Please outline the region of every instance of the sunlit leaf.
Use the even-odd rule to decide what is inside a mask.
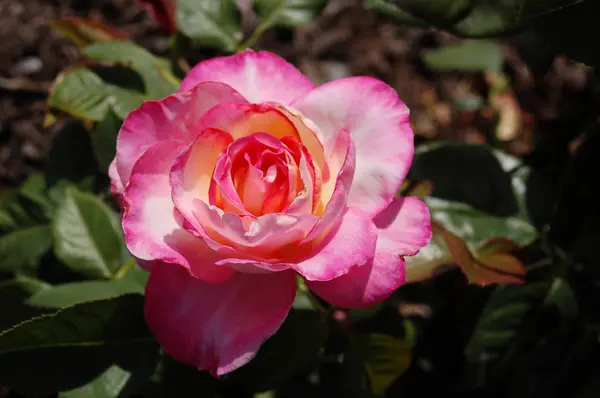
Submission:
[[[72,187],[67,189],[65,199],[56,212],[52,227],[52,232],[55,244],[55,252],[58,258],[73,270],[94,277],[110,277],[122,265],[124,246],[122,235],[118,221],[113,211],[99,199],[90,194],[80,192]]]
[[[49,288],[35,294],[27,300],[28,305],[45,308],[62,308],[91,301],[116,297],[126,294],[133,293],[138,293],[143,294],[144,291],[143,286],[123,280],[112,280],[108,281],[90,281],[66,283]]]
[[[492,238],[503,237],[507,238],[522,246],[529,244],[537,238],[537,230],[531,225],[522,219],[515,217],[499,217],[488,215],[469,206],[461,203],[453,202],[430,197],[425,199],[431,213],[432,219],[438,222],[442,225],[450,232],[456,235],[464,240],[472,251],[476,251],[484,242]]]
[[[110,108],[123,119],[134,109],[140,106],[142,102],[148,98],[143,92],[113,84],[99,76],[97,72],[85,67],[79,67],[64,71],[57,78],[49,96],[48,105],[53,108],[81,119],[100,121],[104,119]]]
[[[184,35],[190,38],[195,42],[204,46],[213,47],[227,51],[234,51],[242,38],[242,34],[240,26],[240,12],[235,0],[223,0],[219,1],[207,0],[177,0],[176,13],[177,26]]]
[[[49,24],[52,28],[63,35],[79,47],[84,47],[94,42],[99,41],[124,40],[128,40],[128,36],[124,33],[111,26],[95,20],[72,17],[67,17],[50,21]]]
[[[406,269],[406,279],[405,283],[413,283],[418,282],[432,278],[445,270],[452,268],[453,261],[443,236],[439,234],[434,233],[431,240],[428,245],[424,247],[414,256],[405,257]]]
[[[88,58],[103,64],[125,66],[131,68],[141,75],[145,86],[145,91],[151,99],[161,99],[177,91],[180,82],[173,76],[169,69],[167,61],[154,56],[145,49],[131,42],[116,41],[93,43],[82,50],[83,55]]]

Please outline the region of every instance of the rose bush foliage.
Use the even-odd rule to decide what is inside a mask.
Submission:
[[[413,255],[431,239],[429,212],[425,204],[413,197],[395,197],[412,162],[414,147],[408,109],[389,85],[370,77],[345,78],[317,87],[288,62],[271,53],[250,51],[205,61],[194,67],[182,83],[179,92],[158,101],[148,101],[127,117],[118,135],[117,154],[109,170],[113,190],[123,205],[122,223],[128,249],[150,273],[146,294],[145,314],[149,326],[164,349],[176,359],[221,376],[252,360],[261,344],[279,329],[295,298],[297,274],[303,279],[310,290],[334,306],[357,309],[382,301],[405,281],[404,257]]]

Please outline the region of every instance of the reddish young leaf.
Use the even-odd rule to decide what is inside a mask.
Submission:
[[[127,34],[113,27],[97,21],[73,17],[68,17],[54,20],[49,22],[49,25],[55,30],[73,42],[77,46],[81,48],[98,41],[129,40]]]
[[[518,244],[510,239],[505,237],[496,237],[485,241],[477,251],[478,257],[485,257],[492,254],[502,253],[506,253],[519,248]]]
[[[175,21],[175,4],[174,0],[136,0],[140,5],[151,13],[156,22],[166,31],[170,34],[173,34],[178,30]]]
[[[433,234],[442,236],[453,261],[457,263],[466,275],[468,269],[471,268],[474,262],[474,258],[466,244],[462,239],[449,231],[440,223],[436,221],[431,222]]]
[[[499,253],[487,256],[476,261],[469,277],[470,282],[483,286],[490,284],[519,284],[524,282],[524,278],[526,271],[522,263],[516,257],[506,254]]]

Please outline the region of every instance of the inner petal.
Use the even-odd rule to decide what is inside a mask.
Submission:
[[[299,177],[298,165],[289,148],[278,139],[266,133],[256,133],[250,136],[241,138],[232,144],[217,165],[211,185],[211,203],[226,211],[230,211],[240,215],[259,216],[268,213],[281,212],[294,198],[303,187],[302,181]]]
[[[281,109],[269,104],[221,104],[214,107],[203,115],[199,123],[199,129],[214,128],[218,128],[229,132],[235,140],[240,138],[245,137],[257,132],[264,132],[278,139],[289,136],[299,139],[301,138],[295,125]]]

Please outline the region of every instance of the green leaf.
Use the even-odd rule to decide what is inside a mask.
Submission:
[[[111,26],[102,23],[95,20],[71,17],[53,20],[49,22],[50,27],[64,36],[79,47],[83,47],[97,41],[120,40],[128,40],[127,35]]]
[[[52,239],[49,226],[45,225],[37,225],[16,230],[0,237],[0,272],[12,272],[21,269],[33,269],[37,267],[40,259],[51,247],[52,243]]]
[[[291,310],[283,325],[274,336],[269,339],[259,350],[256,357],[248,364],[226,376],[227,380],[233,383],[239,383],[254,392],[261,392],[270,390],[280,386],[299,372],[307,368],[317,360],[319,351],[327,339],[328,333],[328,325],[318,312],[303,310]]]
[[[492,152],[500,164],[503,170],[510,175],[512,188],[516,201],[518,210],[517,217],[529,221],[539,229],[546,225],[550,218],[552,213],[554,200],[555,195],[553,191],[551,182],[545,177],[528,166],[520,159],[516,157],[499,150],[494,149]]]
[[[141,75],[145,86],[145,91],[151,99],[161,99],[177,91],[180,82],[169,72],[168,61],[156,57],[145,49],[131,42],[121,41],[107,41],[105,42],[96,42],[86,47],[82,52],[85,57],[109,65],[118,65],[131,68]]]
[[[553,288],[555,281],[544,281],[519,285],[499,285],[494,291],[486,304],[470,339],[465,349],[465,357],[472,362],[485,363],[500,357],[510,345],[519,333],[524,322],[534,309],[538,308],[546,300],[555,300],[559,299]]]
[[[18,278],[0,282],[0,330],[4,330],[27,319],[40,315],[41,311],[30,306],[26,305],[25,301],[32,295],[50,287],[51,286],[42,281],[36,279],[25,277],[16,277]]]
[[[501,164],[492,151],[487,146],[445,141],[441,141],[431,144],[421,145],[416,148],[415,157],[408,176],[408,180],[428,180],[432,182],[433,188],[432,196],[447,200],[465,203],[481,211],[498,216],[513,216],[518,214],[518,208],[512,185],[511,177],[503,168]]]
[[[99,199],[90,194],[80,192],[73,188],[67,188],[65,200],[57,210],[52,226],[52,234],[54,238],[56,256],[74,271],[82,273],[91,277],[109,277],[116,272],[122,263],[124,248],[124,244],[121,231],[116,216],[110,208]]]
[[[86,385],[75,389],[59,393],[58,398],[118,398],[131,397],[140,391],[143,386],[148,380],[148,374],[133,373],[123,369],[117,365],[112,365],[106,371]]]
[[[529,244],[537,238],[537,232],[535,228],[527,222],[517,217],[500,217],[492,216],[477,210],[465,204],[430,197],[424,199],[430,210],[432,219],[437,221],[443,225],[446,229],[464,240],[472,251],[476,252],[479,247],[486,241],[492,238],[505,237],[513,241],[521,246],[525,246]]]
[[[450,237],[434,228],[431,241],[414,256],[405,258],[407,270],[406,283],[412,283],[422,281],[430,278],[450,268],[450,264],[458,262],[464,270],[471,270],[474,265],[479,271],[480,267],[472,261],[474,256],[479,259],[494,253],[490,253],[490,242],[509,240],[517,246],[525,246],[533,242],[537,237],[537,230],[527,222],[518,217],[496,217],[479,211],[465,204],[443,200],[438,198],[428,197],[424,199],[429,208],[432,220],[452,234]],[[475,279],[486,280],[493,275],[489,274],[487,277],[471,275]],[[449,247],[453,239],[457,240],[453,247]],[[484,261],[495,260],[486,257]],[[502,256],[502,260],[508,259]]]
[[[303,25],[311,21],[323,7],[327,4],[327,0],[255,0],[254,5],[261,20],[261,25],[269,27],[275,26],[284,28],[293,29]]]
[[[371,333],[367,337],[366,348],[365,367],[367,375],[370,381],[371,388],[375,394],[380,395],[384,394],[391,384],[409,368],[412,356],[411,347],[403,341],[384,334]]]
[[[32,208],[31,203],[27,203],[20,190],[16,189],[4,193],[0,195],[0,237],[4,231],[4,233],[14,231],[20,228],[28,227],[36,225],[44,221],[43,218],[40,218],[39,209]]]
[[[555,278],[552,282],[543,303],[543,306],[548,307],[555,307],[559,312],[563,319],[572,320],[576,318],[578,314],[578,304],[573,290],[568,282],[564,279],[560,278]]]
[[[91,301],[116,297],[126,294],[133,293],[144,294],[143,286],[139,284],[124,280],[111,280],[109,281],[95,281],[75,282],[58,285],[52,287],[44,290],[30,297],[27,303],[33,306],[45,308],[62,308]]]
[[[177,25],[183,34],[202,46],[212,47],[230,52],[234,51],[242,38],[242,34],[240,26],[240,12],[235,0],[223,0],[219,1],[207,0],[177,0],[176,15],[176,21]]]
[[[104,119],[96,125],[91,137],[95,153],[103,172],[107,173],[109,166],[116,154],[116,144],[118,133],[122,123],[121,119],[113,112],[109,111]]]
[[[445,267],[453,262],[452,257],[443,237],[440,235],[434,234],[428,245],[424,247],[414,256],[409,256],[405,258],[406,266],[406,283],[411,283],[420,282],[431,278],[449,267]]]
[[[392,385],[395,380],[409,369],[412,359],[412,351],[410,346],[401,340],[384,334],[374,333],[369,333],[371,334],[354,336],[349,346],[345,356],[345,370],[356,369],[356,365],[361,364],[367,377],[370,388],[373,393],[378,396],[384,395],[387,389]],[[361,377],[353,371],[345,376],[357,380]]]
[[[78,388],[95,379],[114,364],[130,371],[138,371],[149,376],[156,366],[158,349],[144,321],[143,310],[143,295],[127,295],[115,299],[95,301],[66,308],[51,314],[39,316],[0,333],[0,383],[26,395],[43,395]]]
[[[110,108],[120,117],[124,118],[134,109],[140,106],[142,102],[148,98],[143,91],[111,83],[106,76],[99,76],[99,68],[93,69],[79,67],[65,71],[58,76],[52,89],[48,101],[49,107],[81,119],[99,121],[104,119]],[[131,75],[132,71],[126,72],[121,69],[114,68],[109,70],[113,74],[126,74]]]
[[[446,29],[458,35],[468,37],[479,37],[502,34],[512,31],[526,24],[531,23],[534,19],[550,13],[561,11],[566,8],[580,3],[585,0],[502,0],[492,3],[488,0],[367,0],[365,3],[367,7],[376,9],[394,17],[406,16],[410,18],[424,21],[440,28]]]
[[[463,42],[448,44],[434,50],[428,51],[423,58],[425,63],[429,68],[437,70],[472,71],[485,71],[498,73],[502,71],[503,57],[499,45],[490,41],[465,41]]]
[[[54,206],[47,193],[47,186],[45,176],[41,173],[32,173],[19,188],[19,194],[35,208],[35,212],[39,214],[39,217],[48,222],[53,212]]]
[[[556,49],[584,62],[594,65],[600,64],[600,57],[594,47],[589,45],[585,38],[592,36],[596,37],[600,32],[600,26],[596,23],[597,3],[593,0],[411,0],[365,0],[366,7],[375,9],[402,24],[428,25],[443,29],[462,37],[480,38],[508,34],[522,28],[531,27],[545,41],[551,43]]]

